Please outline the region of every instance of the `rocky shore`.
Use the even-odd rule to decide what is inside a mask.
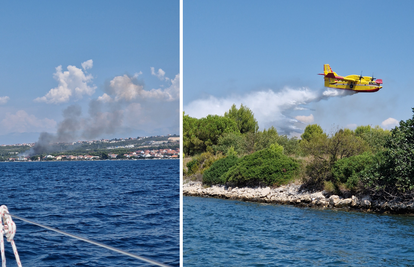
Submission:
[[[265,187],[247,188],[229,187],[221,186],[203,187],[201,182],[186,181],[183,185],[183,192],[184,196],[189,196],[210,197],[237,200],[256,202],[280,204],[286,204],[304,207],[308,207],[324,209],[326,208],[363,211],[368,212],[373,212],[407,214],[414,214],[414,199],[408,203],[389,202],[374,200],[368,195],[360,197],[353,196],[350,198],[345,198],[335,195],[327,195],[324,191],[311,193],[300,191],[300,185],[295,184],[291,184],[275,188]]]

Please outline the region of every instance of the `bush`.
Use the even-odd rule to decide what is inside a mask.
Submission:
[[[239,160],[235,155],[231,155],[224,158],[218,160],[213,163],[210,168],[205,171],[203,175],[203,184],[208,185],[220,184],[224,184],[226,182],[222,180],[222,175],[227,172],[230,168],[237,164]]]
[[[204,172],[205,171],[211,167],[213,163],[220,159],[224,157],[222,154],[218,154],[214,155],[213,153],[209,152],[204,152],[206,153],[202,153],[198,158],[198,160],[200,164],[200,173],[203,174]]]
[[[384,198],[390,200],[398,198],[408,199],[412,199],[414,195],[414,114],[413,118],[406,121],[400,121],[400,125],[391,130],[391,136],[388,137],[384,147],[386,147],[384,151],[379,153],[372,167],[366,171],[362,177],[362,180],[367,189],[371,190],[373,194],[380,198]]]
[[[328,193],[332,194],[336,193],[336,188],[334,184],[330,181],[324,181],[324,191],[326,191]]]
[[[193,159],[189,162],[188,162],[186,166],[187,166],[188,170],[186,174],[189,175],[196,173],[199,167],[199,163],[197,159],[195,158]]]
[[[330,164],[328,160],[326,160],[318,158],[314,158],[306,167],[305,171],[306,177],[303,182],[302,188],[309,190],[324,190],[325,182],[331,180],[331,176],[332,177]]]
[[[203,174],[203,172],[209,168],[213,163],[219,159],[223,158],[223,155],[219,154],[215,155],[210,152],[206,152],[196,156],[189,162],[187,164],[188,172],[187,170],[186,175],[191,175],[199,173],[199,174]]]
[[[352,190],[356,189],[359,182],[359,178],[361,171],[362,171],[368,168],[373,164],[374,160],[374,156],[368,152],[364,152],[363,154],[346,158],[341,159],[335,162],[332,168],[332,173],[333,179],[335,183],[344,183],[348,189]]]
[[[224,181],[230,185],[239,186],[276,186],[290,182],[299,169],[299,165],[297,161],[283,154],[283,147],[273,143],[270,148],[265,149],[243,157],[238,163],[222,176],[223,182]]]

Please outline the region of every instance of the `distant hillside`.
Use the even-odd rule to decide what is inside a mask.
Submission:
[[[179,148],[179,135],[171,135],[169,136],[155,136],[132,138],[123,138],[105,139],[89,141],[80,141],[69,143],[60,143],[52,144],[47,148],[47,153],[37,154],[30,153],[35,144],[27,144],[5,145],[0,146],[0,161],[4,161],[26,157],[26,159],[44,157],[48,155],[56,156],[61,155],[68,155],[68,154],[76,156],[81,155],[89,155],[102,157],[102,155],[115,154],[127,154],[139,150],[168,149],[175,149]]]

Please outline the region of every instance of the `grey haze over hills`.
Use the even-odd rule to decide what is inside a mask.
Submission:
[[[8,145],[28,143],[33,143],[37,142],[41,133],[39,132],[29,132],[25,133],[12,133],[0,136],[0,145]],[[131,137],[136,138],[136,137],[164,135],[165,136],[169,134],[173,135],[175,134],[179,134],[176,129],[159,129],[160,131],[155,131],[151,132],[141,131],[142,132],[132,134],[127,132],[122,132],[110,135],[103,135],[95,139],[104,139],[123,138],[127,138]],[[81,141],[80,139],[75,141]]]
[[[2,144],[6,145],[10,145],[22,143],[33,143],[37,141],[40,135],[40,132],[27,132],[25,133],[11,133],[4,135],[0,136],[0,145]]]

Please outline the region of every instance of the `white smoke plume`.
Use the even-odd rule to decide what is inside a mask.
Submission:
[[[29,156],[52,152],[52,145],[56,143],[68,143],[82,139],[87,139],[85,140],[96,138],[104,134],[111,134],[116,132],[121,127],[123,119],[122,118],[122,111],[115,108],[110,112],[103,111],[100,101],[91,101],[89,105],[89,113],[87,117],[82,116],[82,108],[78,105],[72,105],[63,110],[63,114],[64,120],[58,123],[57,133],[55,134],[44,132],[41,133],[39,138],[34,147],[24,153],[24,155],[29,155]]]
[[[355,94],[354,91],[343,90],[327,88],[324,90],[312,90],[308,88],[303,88],[295,89],[286,87],[280,91],[276,92],[272,90],[252,92],[239,96],[233,96],[218,98],[211,96],[205,99],[199,99],[192,102],[184,107],[185,113],[192,117],[201,118],[210,114],[215,115],[222,115],[229,110],[234,103],[239,107],[241,103],[251,109],[259,124],[260,129],[268,128],[274,126],[282,134],[286,134],[290,135],[296,133],[301,133],[303,130],[303,122],[308,122],[313,121],[313,117],[303,116],[296,119],[286,114],[295,110],[304,110],[308,109],[304,105],[322,100],[326,100],[333,97],[343,97]]]
[[[106,93],[96,99],[90,100],[88,112],[82,112],[81,106],[77,105],[72,105],[63,110],[63,120],[57,124],[57,134],[42,132],[34,147],[23,155],[37,155],[50,152],[55,148],[57,143],[68,143],[80,140],[90,140],[105,136],[128,132],[137,132],[137,131],[149,133],[161,130],[165,132],[178,131],[179,125],[179,86],[180,78],[178,73],[173,80],[164,76],[164,72],[161,73],[168,87],[164,89],[157,89],[145,90],[145,84],[136,78],[143,72],[139,72],[133,76],[124,75],[115,77],[107,84],[105,89]],[[84,70],[92,68],[92,60],[81,63]],[[76,69],[79,74],[83,73],[81,69]]]

